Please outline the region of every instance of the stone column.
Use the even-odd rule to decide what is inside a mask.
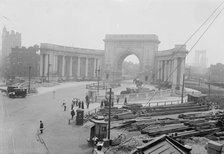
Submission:
[[[160,64],[159,66],[159,59],[157,62],[157,68],[156,73],[157,71],[156,78],[158,81],[160,78],[160,66],[159,68]]]
[[[73,76],[72,71],[72,66],[73,68],[72,63],[73,58],[71,56],[70,58],[70,68],[69,73],[69,77],[71,80]]]
[[[57,73],[58,69],[57,71],[58,65],[58,56],[56,54],[54,57],[54,68],[53,72],[56,73]]]
[[[169,68],[170,72],[170,80],[168,81],[172,82],[173,70],[173,60],[170,60],[170,70]]]
[[[46,54],[45,55],[45,61],[44,72],[44,76],[47,77],[48,75],[48,66],[49,68],[48,63],[49,65],[48,60],[48,56],[50,55]]]
[[[49,74],[51,78],[52,76],[53,71],[54,73],[54,54],[52,51],[49,55]]]
[[[80,75],[80,57],[78,57],[78,61],[77,70],[77,76],[79,79]]]
[[[172,89],[175,89],[177,85],[177,67],[178,61],[176,60],[178,60],[176,57],[173,61],[173,66],[172,71],[173,69],[172,82]]]
[[[182,86],[183,81],[183,77],[185,70],[185,58],[181,58],[181,62],[180,71],[180,85]]]
[[[162,81],[165,81],[165,60],[163,60],[162,63]]]
[[[88,57],[86,57],[85,72],[85,77],[88,78]]]
[[[45,55],[41,54],[40,55],[40,77],[44,76],[43,75],[43,56]]]
[[[168,83],[169,77],[169,60],[166,60],[165,65],[165,72],[166,76],[165,77],[165,81],[167,81]]]
[[[62,56],[62,77],[65,77],[65,56]]]
[[[168,79],[167,81],[170,82],[171,75],[170,68],[170,62],[172,61],[168,60],[167,63],[168,61],[167,66],[168,77],[167,75]]]
[[[96,63],[96,58],[94,58],[94,68],[93,66],[94,72],[94,77],[96,77],[96,68],[97,70]]]
[[[163,63],[164,67],[164,81],[168,80],[167,79],[167,60],[164,60],[164,65]]]

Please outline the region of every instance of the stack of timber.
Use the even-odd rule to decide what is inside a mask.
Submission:
[[[132,104],[128,104],[123,106],[122,108],[124,108],[130,110],[135,113],[136,112],[140,111],[142,108],[143,107],[142,104],[134,103]]]
[[[136,118],[139,116],[137,114],[133,114],[131,111],[127,111],[125,112],[119,113],[114,115],[113,118],[119,120],[132,119]]]
[[[122,108],[115,107],[111,107],[111,115],[119,114],[120,113],[127,112],[127,110]],[[98,113],[96,114],[107,116],[105,115],[109,115],[109,107],[104,107],[103,109],[99,109]]]
[[[150,107],[146,107],[142,108],[142,110],[146,110],[147,111],[149,115],[154,116],[162,115],[175,114],[190,112],[202,111],[206,111],[209,110],[209,105],[202,105],[194,103],[182,103],[184,104],[170,105],[162,106]]]
[[[180,124],[176,124],[162,125],[164,126],[160,125],[157,125],[153,127],[151,126],[145,128],[140,132],[143,134],[148,134],[150,136],[156,136],[164,134],[174,133],[183,131],[188,130],[192,129],[191,128],[187,126],[186,126],[182,123],[178,123]]]

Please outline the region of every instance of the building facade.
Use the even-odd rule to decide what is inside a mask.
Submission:
[[[8,56],[10,55],[8,54],[10,54],[12,50],[10,49],[17,47],[19,47],[20,49],[21,45],[21,33],[16,32],[12,30],[11,32],[7,31],[6,27],[4,27],[2,33],[2,57],[4,58]]]
[[[32,78],[33,77],[39,77],[39,61],[40,59],[38,54],[37,53],[37,52],[39,48],[38,46],[33,46],[35,47],[31,47],[27,48],[23,47],[19,48],[19,47],[12,48],[12,50],[8,57],[9,65],[9,66],[7,69],[7,74],[8,78],[22,77],[27,78],[29,77],[29,72]],[[30,68],[30,73],[29,70],[29,66]]]
[[[138,34],[118,35],[117,34],[113,35],[106,35],[104,40],[105,44],[105,50],[99,50],[87,49],[68,47],[43,43],[40,47],[40,75],[42,78],[57,79],[59,78],[72,80],[73,79],[83,79],[87,80],[96,78],[99,74],[103,81],[109,84],[115,84],[119,83],[122,79],[122,63],[126,57],[133,54],[137,56],[140,62],[140,69],[139,77],[142,81],[147,82],[169,82],[173,88],[178,88],[182,85],[183,77],[185,66],[185,58],[187,53],[185,45],[176,45],[173,49],[161,51],[158,51],[158,46],[160,42],[155,34],[146,34],[142,35]]]
[[[57,80],[61,79],[66,80],[90,80],[95,78],[99,75],[99,71],[103,61],[104,55],[104,54],[103,50],[86,49],[69,47],[57,45],[44,43],[41,43],[40,48],[40,77],[47,80]]]

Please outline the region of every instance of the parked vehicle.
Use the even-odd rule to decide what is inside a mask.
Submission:
[[[13,98],[20,97],[25,98],[27,94],[27,89],[17,87],[13,86],[9,86],[8,88],[7,86],[7,94],[9,98]]]

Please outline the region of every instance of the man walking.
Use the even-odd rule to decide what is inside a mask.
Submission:
[[[64,99],[62,105],[64,107],[64,111],[66,111],[66,104]]]
[[[40,121],[40,131],[41,135],[43,132],[44,126],[42,121]]]
[[[71,118],[72,120],[75,115],[75,112],[73,108],[71,112],[71,117],[73,118]]]

